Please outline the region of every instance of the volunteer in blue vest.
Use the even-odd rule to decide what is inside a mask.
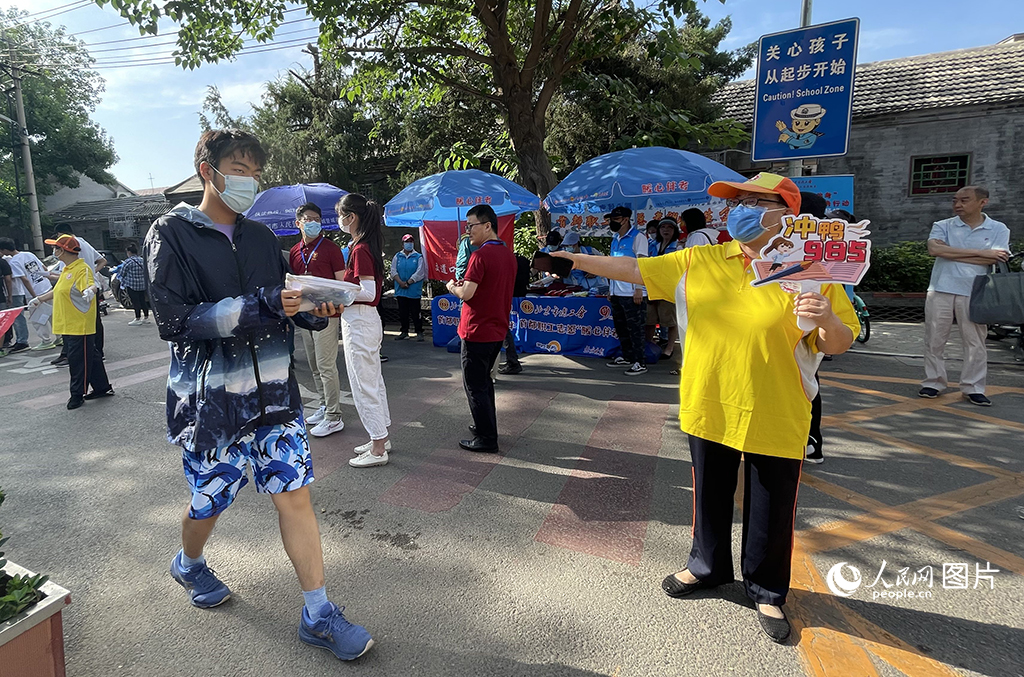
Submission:
[[[647,311],[646,292],[643,285],[610,278],[609,300],[615,329],[621,345],[622,354],[606,364],[611,368],[627,367],[625,374],[632,376],[647,373],[644,338]],[[613,209],[606,217],[612,232],[611,257],[636,259],[648,256],[649,246],[646,234],[631,225],[632,210],[621,206]]]
[[[745,459],[741,548],[741,571],[746,593],[755,602],[759,624],[771,641],[784,642],[791,630],[783,609],[789,591],[797,493],[811,417],[811,402],[818,388],[813,376],[823,353],[841,354],[851,346],[859,321],[841,285],[824,284],[819,292],[796,293],[774,283],[753,287],[752,262],[771,238],[780,232],[782,216],[800,213],[801,200],[798,188],[789,178],[763,172],[744,183],[716,182],[707,189],[710,195],[727,199],[730,207],[727,225],[733,240],[723,245],[692,247],[661,256],[632,260],[626,257],[596,257],[560,252],[552,255],[570,258],[576,268],[635,284],[646,284],[652,299],[676,300],[685,356],[681,369],[680,400],[680,428],[688,434],[693,470],[694,517],[691,549],[686,567],[662,580],[662,589],[674,599],[734,581],[732,542],[733,503],[741,458]],[[798,326],[798,318],[808,318],[815,327],[807,332]]]
[[[421,298],[426,271],[425,258],[415,250],[413,235],[407,234],[402,237],[402,249],[394,255],[391,267],[391,275],[395,285],[395,296],[398,302],[401,328],[400,335],[394,340],[405,340],[409,338],[410,318],[413,322],[418,341],[423,342],[423,321],[421,311]]]

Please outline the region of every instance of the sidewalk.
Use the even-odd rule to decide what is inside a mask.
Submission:
[[[924,350],[924,323],[910,323],[872,322],[870,339],[866,344],[855,343],[850,352],[863,354],[921,358]],[[1009,366],[1020,365],[1024,370],[1024,362],[1016,360],[1018,354],[1015,349],[1016,339],[1008,339],[997,341],[990,338],[987,342],[989,364]],[[954,325],[947,343],[945,355],[952,369],[959,370],[954,361],[962,360],[962,346],[958,328]]]

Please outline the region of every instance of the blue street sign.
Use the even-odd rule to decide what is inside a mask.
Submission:
[[[854,18],[762,36],[759,42],[757,77],[752,146],[752,161],[759,162],[846,155],[848,144],[859,27],[859,19]]]
[[[854,214],[854,175],[813,175],[813,176],[791,177],[801,191],[819,194],[826,200],[829,210],[842,209]]]

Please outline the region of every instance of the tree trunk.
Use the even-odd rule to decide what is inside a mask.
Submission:
[[[551,165],[550,160],[544,148],[544,140],[546,132],[543,125],[537,123],[533,110],[533,104],[529,91],[510,92],[506,99],[507,120],[512,144],[517,157],[520,176],[524,186],[543,199],[557,183]],[[535,213],[537,235],[545,238],[550,229],[550,218],[546,211],[542,209]]]

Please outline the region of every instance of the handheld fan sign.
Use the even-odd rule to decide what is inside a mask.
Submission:
[[[870,222],[866,220],[853,224],[841,219],[831,218],[820,219],[808,214],[796,216],[788,215],[782,218],[782,229],[778,235],[772,238],[760,252],[760,259],[753,261],[755,277],[752,286],[760,286],[772,282],[799,282],[800,293],[819,290],[822,283],[830,283],[856,285],[862,280],[870,265],[871,241],[866,237],[871,233],[866,229]],[[806,332],[815,327],[809,318],[800,317],[797,325]]]

